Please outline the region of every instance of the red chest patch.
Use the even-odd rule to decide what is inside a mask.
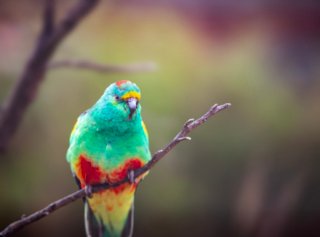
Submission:
[[[108,180],[111,182],[116,182],[121,180],[127,177],[128,173],[128,171],[137,169],[143,166],[143,164],[141,160],[137,158],[133,158],[131,159],[126,161],[123,165],[116,169],[111,172],[108,176]]]
[[[91,161],[84,156],[82,154],[79,158],[79,161],[77,165],[77,176],[81,183],[81,186],[84,187],[86,183],[87,184],[91,184],[100,183],[101,181],[106,175],[107,174],[103,173],[99,167],[93,165]]]
[[[81,155],[78,162],[76,166],[76,173],[77,177],[80,181],[82,188],[87,184],[96,184],[107,181],[112,183],[120,181],[127,177],[128,171],[137,169],[143,166],[143,162],[138,158],[133,158],[129,159],[122,165],[115,169],[110,172],[107,172],[99,167],[97,165],[93,164],[91,160],[82,155]],[[116,187],[115,191],[119,188],[121,188],[121,186],[117,188]]]

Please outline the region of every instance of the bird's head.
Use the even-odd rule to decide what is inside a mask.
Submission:
[[[136,113],[140,113],[140,104],[139,104],[141,97],[140,90],[136,84],[130,81],[126,80],[122,80],[114,83],[109,86],[106,90],[105,95],[107,95],[108,102],[112,105],[113,109],[120,115],[124,115],[125,116],[130,120],[133,118]]]

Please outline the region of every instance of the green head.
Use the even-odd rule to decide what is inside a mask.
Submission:
[[[126,80],[122,80],[116,82],[112,84],[107,88],[102,96],[97,103],[95,107],[98,107],[100,111],[103,115],[105,119],[106,118],[116,117],[120,120],[133,120],[138,117],[140,117],[140,113],[141,109],[140,102],[141,97],[140,90],[136,84]]]

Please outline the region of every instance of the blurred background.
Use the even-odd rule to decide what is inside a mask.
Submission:
[[[104,74],[74,69],[59,69],[49,71],[36,99],[27,112],[6,153],[0,155],[0,229],[21,216],[35,211],[75,190],[76,186],[70,172],[65,156],[70,132],[78,115],[92,105],[100,96],[106,87],[115,80],[126,79],[136,82],[142,90],[143,116],[149,130],[151,149],[154,153],[171,140],[188,118],[199,116],[215,103],[231,102],[233,106],[210,120],[191,134],[192,140],[178,146],[154,168],[140,186],[136,198],[135,221],[135,236],[166,236],[271,237],[320,236],[320,16],[320,1],[262,0],[258,1],[214,0],[114,0],[102,2],[76,29],[57,50],[54,60],[69,59],[86,59],[101,63],[124,64],[151,60],[159,66],[155,72],[127,74]],[[0,1],[0,98],[1,104],[10,92],[34,46],[37,35],[41,27],[42,0],[14,1]],[[80,200],[19,231],[13,236],[84,236],[83,213],[82,204]],[[65,1],[59,0],[57,13],[60,18],[76,1]]]

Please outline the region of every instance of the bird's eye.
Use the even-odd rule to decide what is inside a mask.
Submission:
[[[120,97],[119,96],[115,96],[115,98],[118,102],[120,99]]]

